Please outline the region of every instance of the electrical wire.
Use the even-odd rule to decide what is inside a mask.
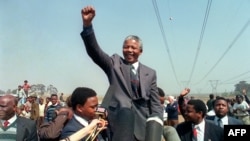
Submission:
[[[233,46],[235,43],[240,37],[244,32],[249,25],[250,23],[250,19],[249,19],[237,35],[231,43],[226,50],[219,59],[207,73],[200,81],[195,84],[197,84],[204,80],[215,68],[224,57]]]
[[[163,39],[168,55],[172,70],[174,74],[175,79],[178,85],[180,86],[180,83],[177,77],[175,68],[173,62],[170,51],[168,45],[167,39],[164,31],[161,19],[159,12],[159,11],[156,0],[152,0],[152,1],[154,8],[155,12],[158,22],[160,29]]]
[[[207,21],[209,14],[212,2],[212,0],[208,0],[207,6],[204,19],[202,28],[199,41],[195,57],[194,62],[192,66],[192,68],[188,81],[188,87],[190,83],[194,72],[195,68],[198,58],[202,42],[204,34],[206,27]]]

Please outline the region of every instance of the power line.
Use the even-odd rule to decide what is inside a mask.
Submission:
[[[206,11],[204,19],[202,28],[199,41],[195,57],[191,72],[190,77],[189,75],[188,86],[191,81],[195,68],[198,58],[202,42],[206,26],[208,17],[209,15],[210,10],[211,6],[212,0],[208,0]]]
[[[229,50],[231,49],[234,44],[244,32],[250,23],[250,19],[249,19],[237,35],[228,47],[227,49],[222,55],[219,59],[214,65],[207,73],[198,83],[197,81],[197,84],[204,80],[214,69],[224,57]]]
[[[240,77],[241,76],[245,75],[249,73],[250,73],[250,71],[246,71],[248,72],[245,72],[241,74],[238,75],[226,80],[221,82],[222,83],[227,83],[229,81],[234,80]]]
[[[160,29],[163,39],[168,55],[170,62],[175,78],[178,85],[180,86],[180,84],[177,77],[175,69],[172,58],[170,52],[168,45],[167,39],[163,28],[162,22],[160,16],[159,11],[156,0],[152,0],[155,12],[158,22]]]

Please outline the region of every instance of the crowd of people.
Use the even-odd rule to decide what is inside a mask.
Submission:
[[[74,141],[78,140],[85,141],[176,141],[202,141],[206,140],[223,141],[224,139],[223,129],[224,125],[246,125],[250,124],[249,115],[249,100],[246,94],[247,90],[243,90],[241,95],[237,95],[234,102],[223,97],[215,96],[211,94],[208,103],[194,97],[187,98],[191,90],[188,88],[183,89],[178,97],[166,96],[162,88],[157,86],[157,75],[155,70],[139,62],[139,57],[143,52],[143,44],[141,39],[135,35],[130,35],[125,38],[122,48],[123,57],[117,54],[110,56],[100,47],[95,36],[94,29],[92,22],[96,13],[94,7],[90,6],[86,6],[81,10],[81,14],[83,23],[83,29],[81,36],[85,46],[88,55],[105,73],[109,82],[109,87],[101,103],[99,105],[97,94],[94,89],[86,87],[77,87],[65,101],[62,92],[60,96],[56,93],[44,98],[34,94],[29,94],[30,85],[26,79],[23,86],[18,86],[17,93],[17,97],[7,94],[0,97],[0,139],[21,141],[25,140],[32,141]],[[180,122],[179,115],[183,117],[184,121]],[[61,102],[66,102],[66,105],[62,105]]]

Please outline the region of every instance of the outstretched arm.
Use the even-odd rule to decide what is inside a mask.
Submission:
[[[184,118],[185,108],[186,104],[185,103],[184,96],[186,96],[190,91],[190,89],[188,88],[184,88],[186,89],[182,90],[178,99],[178,103],[180,110],[181,113]]]

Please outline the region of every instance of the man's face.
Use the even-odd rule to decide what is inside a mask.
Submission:
[[[79,105],[78,110],[80,114],[81,112],[81,116],[88,118],[90,120],[95,118],[96,114],[95,114],[98,104],[98,99],[95,95],[94,97],[89,97],[84,105]]]
[[[199,120],[200,119],[202,118],[202,112],[196,112],[193,105],[187,104],[185,113],[184,116],[185,114],[185,119],[186,121],[190,121],[194,123],[197,123]]]
[[[125,59],[128,63],[132,64],[138,61],[139,56],[142,52],[141,47],[140,49],[140,45],[136,40],[130,39],[131,40],[127,40],[124,42],[123,49],[123,55]]]
[[[217,116],[220,117],[224,117],[228,112],[228,105],[226,101],[224,100],[216,100],[214,107],[214,110]]]
[[[51,100],[52,105],[55,105],[58,101],[58,97],[57,96],[53,96],[52,95]]]
[[[15,105],[14,100],[8,97],[3,96],[1,97],[0,98],[0,119],[4,120],[8,120],[9,119],[13,116],[14,116],[16,110],[16,106]]]

